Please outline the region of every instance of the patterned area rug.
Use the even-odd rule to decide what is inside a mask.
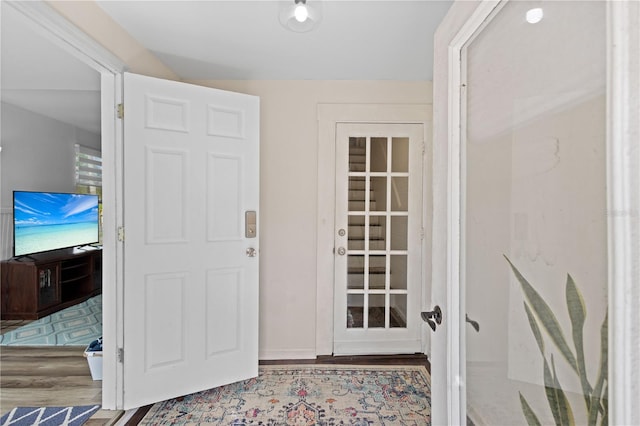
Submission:
[[[4,426],[79,426],[85,423],[100,407],[100,405],[92,406],[53,407],[19,407],[15,408],[0,418],[0,424]]]
[[[430,376],[423,366],[381,366],[300,365],[296,366],[261,366],[258,378],[201,392],[155,404],[139,424],[144,425],[195,425],[199,424],[280,426],[287,425],[316,425],[320,426],[349,425],[365,426],[374,425],[404,425],[425,426],[431,423],[431,405]]]
[[[98,295],[81,303],[62,310],[18,328],[0,336],[0,345],[29,346],[87,346],[94,340],[102,335],[102,296]]]

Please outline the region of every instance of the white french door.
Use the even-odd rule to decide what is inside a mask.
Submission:
[[[124,225],[124,409],[136,407],[257,376],[258,372],[258,265],[259,229],[257,221],[259,204],[259,101],[257,97],[126,73],[124,77]]]
[[[423,124],[394,124],[338,123],[336,131],[336,176],[334,340],[334,355],[357,354],[412,353],[421,352],[420,321],[419,313],[422,291],[422,206]]]

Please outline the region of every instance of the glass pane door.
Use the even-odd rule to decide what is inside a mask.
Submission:
[[[348,328],[406,328],[407,286],[407,252],[408,184],[408,138],[382,137],[350,137],[348,141],[349,147],[349,180],[347,273],[348,277],[346,322]]]
[[[607,397],[606,381],[607,255],[605,142],[606,13],[604,1],[509,1],[498,9],[467,46],[463,61],[467,88],[462,113],[466,118],[464,129],[462,192],[463,219],[461,276],[464,288],[462,305],[467,320],[462,334],[466,339],[466,402],[468,418],[475,424],[564,424],[573,418],[576,424],[599,424],[606,417]]]
[[[411,346],[420,349],[418,332],[419,328],[418,308],[420,299],[421,205],[421,125],[384,125],[362,124],[347,126],[339,144],[337,163],[342,165],[336,177],[337,234],[336,289],[340,294],[336,304],[335,330],[340,341],[351,347],[347,352],[370,353],[372,345],[377,352],[390,352],[391,342],[407,340]],[[404,352],[408,350],[400,344],[398,351]]]

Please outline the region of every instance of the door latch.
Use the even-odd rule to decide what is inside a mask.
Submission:
[[[257,238],[257,218],[256,211],[245,211],[245,238]]]
[[[441,308],[437,304],[432,311],[421,312],[421,317],[423,321],[427,322],[433,331],[436,331],[436,326],[441,324],[443,319]]]

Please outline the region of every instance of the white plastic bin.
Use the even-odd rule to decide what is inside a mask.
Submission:
[[[84,355],[87,359],[91,374],[93,380],[102,380],[103,368],[103,351],[89,351],[89,346],[84,352]]]

